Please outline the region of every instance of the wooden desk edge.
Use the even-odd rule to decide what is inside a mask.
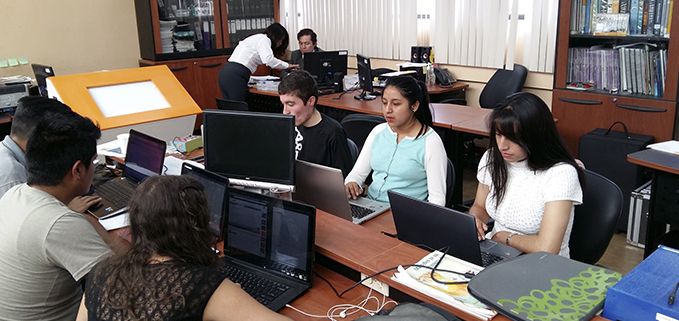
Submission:
[[[679,171],[677,168],[669,167],[664,165],[633,157],[631,153],[627,158],[628,162],[638,165],[646,167],[651,169],[660,170],[669,173],[677,175],[679,175]],[[663,153],[665,152],[660,152]]]

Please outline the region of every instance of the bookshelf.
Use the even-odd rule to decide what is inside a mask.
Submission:
[[[660,25],[655,34],[648,34],[631,27],[630,20],[624,20],[617,32],[599,33],[593,34],[595,27],[584,33],[582,12],[601,4],[602,0],[560,0],[552,110],[555,118],[559,119],[557,127],[572,152],[577,155],[579,137],[596,128],[608,127],[616,121],[621,121],[626,124],[630,132],[655,136],[655,141],[673,140],[676,126],[677,90],[679,74],[679,60],[671,58],[679,53],[679,7],[674,7],[675,0],[656,0],[667,6],[665,21],[659,16]],[[614,0],[606,3],[619,3],[618,10],[626,11],[629,19],[631,3],[639,3],[634,0]],[[589,20],[596,15],[589,11]]]
[[[270,23],[278,22],[279,0],[135,0],[140,52],[139,66],[167,65],[194,100],[203,109],[217,109],[215,97],[221,97],[221,92],[218,86],[218,74],[239,41],[252,34],[262,32]],[[256,74],[268,74],[268,67],[261,65]],[[194,129],[199,129],[203,118],[198,117]]]

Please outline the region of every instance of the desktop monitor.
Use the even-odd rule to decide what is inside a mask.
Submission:
[[[236,179],[248,181],[249,186],[251,181],[256,187],[265,188],[269,187],[257,186],[256,182],[274,183],[289,186],[294,185],[295,143],[295,124],[293,115],[288,115],[269,113],[226,110],[204,110],[203,115],[203,135],[205,162],[205,168],[229,178],[232,184],[241,185]]]
[[[356,95],[354,99],[363,100],[372,100],[376,97],[370,93],[373,91],[372,82],[370,58],[357,53],[357,63],[359,82],[362,92],[360,95]]]
[[[317,83],[319,89],[336,89],[335,85],[340,84],[343,78],[347,73],[347,66],[348,50],[340,50],[338,51],[327,51],[311,52],[303,54],[303,62],[304,70],[308,71],[313,76]]]

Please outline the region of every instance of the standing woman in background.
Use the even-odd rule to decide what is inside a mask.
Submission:
[[[262,33],[252,35],[239,42],[229,59],[227,64],[221,69],[218,80],[219,86],[224,99],[230,100],[247,102],[248,83],[250,75],[255,72],[258,65],[264,64],[274,69],[281,69],[296,68],[299,66],[290,64],[277,58],[284,55],[289,43],[289,38],[287,30],[280,23],[273,23]]]
[[[538,97],[529,93],[521,92],[509,96],[494,109],[489,118],[490,138],[490,146],[479,163],[477,176],[478,184],[475,201],[469,212],[476,217],[479,240],[488,237],[528,253],[544,251],[569,257],[569,242],[574,214],[574,206],[582,203],[582,188],[585,184],[584,172],[577,164],[557,131],[552,114],[545,103]],[[486,235],[489,217],[495,220],[493,230]]]

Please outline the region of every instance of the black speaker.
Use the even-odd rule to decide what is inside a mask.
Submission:
[[[424,63],[433,63],[432,51],[432,47],[431,46],[427,46],[425,47],[418,47],[420,48],[419,52],[420,60],[419,62]]]
[[[420,48],[422,47],[416,46],[412,46],[411,49],[411,62],[414,63],[419,63],[420,61]]]
[[[333,84],[334,92],[337,93],[343,92],[343,82],[344,74],[340,72],[335,72],[333,75]]]

